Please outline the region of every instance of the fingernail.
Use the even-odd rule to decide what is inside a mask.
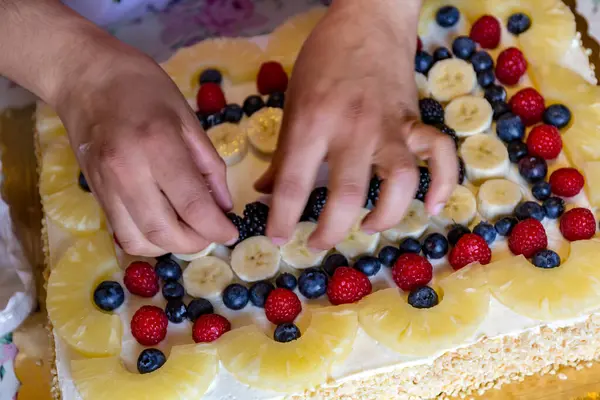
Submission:
[[[368,235],[373,235],[377,232],[373,230],[368,228],[362,228],[362,232]]]
[[[443,210],[444,206],[444,204],[443,203],[439,203],[435,205],[432,210],[432,215],[437,215]]]
[[[231,246],[235,244],[238,240],[238,237],[237,237],[235,238],[234,238],[230,240],[225,243],[226,246]]]
[[[281,246],[287,243],[288,240],[284,238],[278,237],[274,237],[272,238],[271,239],[272,243],[278,246]]]
[[[321,252],[325,250],[323,249],[318,249],[313,247],[309,247],[308,250],[312,253],[319,253]]]

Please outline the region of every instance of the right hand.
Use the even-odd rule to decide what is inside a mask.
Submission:
[[[201,127],[195,114],[169,77],[154,61],[111,38],[102,37],[92,58],[81,61],[78,75],[63,81],[55,106],[69,134],[70,141],[91,189],[104,209],[122,247],[128,253],[133,255],[156,256],[169,252],[186,254],[198,252],[213,242],[231,244],[238,238],[237,230],[224,213],[232,208],[232,200],[227,187],[225,166]]]

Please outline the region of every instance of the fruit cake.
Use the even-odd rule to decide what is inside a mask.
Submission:
[[[37,138],[47,260],[47,305],[56,358],[54,394],[66,400],[127,399],[332,399],[429,398],[467,395],[533,374],[600,359],[600,310],[600,249],[595,212],[600,200],[600,92],[570,9],[559,0],[425,0],[419,25],[415,72],[422,120],[455,139],[460,180],[442,213],[429,217],[422,204],[432,178],[425,162],[420,165],[420,186],[403,220],[388,231],[371,235],[359,231],[360,218],[348,237],[329,252],[313,253],[305,245],[327,200],[327,179],[324,167],[290,242],[278,248],[264,236],[269,202],[252,190],[252,182],[266,168],[277,143],[289,75],[303,41],[325,11],[319,8],[287,22],[266,38],[209,40],[179,51],[163,67],[183,92],[228,168],[228,182],[237,207],[228,216],[240,232],[239,242],[230,248],[215,244],[197,254],[167,255],[151,260],[127,256],[119,247],[76,162],[57,115],[41,103],[37,111]],[[377,204],[381,180],[372,176],[362,217]]]

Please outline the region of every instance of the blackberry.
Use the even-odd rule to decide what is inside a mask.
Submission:
[[[269,212],[269,207],[263,203],[259,202],[254,202],[246,205],[243,214],[244,223],[247,230],[247,237],[258,236],[263,236],[265,235],[267,220]]]
[[[226,215],[236,228],[238,230],[239,236],[238,241],[232,246],[230,247],[233,247],[247,238],[248,238],[248,231],[247,226],[244,220],[239,216],[234,213],[227,213]]]
[[[367,203],[369,202],[374,206],[375,206],[378,200],[380,192],[381,184],[381,179],[376,175],[374,175],[371,179],[370,181],[368,194],[367,199]]]
[[[444,124],[440,124],[439,126],[438,124],[438,129],[443,133],[451,137],[454,141],[456,149],[458,150],[459,144],[459,140],[455,130]]]
[[[419,186],[415,198],[419,200],[424,201],[427,193],[429,189],[431,181],[431,175],[428,168],[420,165],[419,169],[420,177],[419,182]]]
[[[462,157],[458,157],[459,172],[458,183],[459,184],[463,184],[465,177],[466,172],[465,167],[464,161],[463,161]]]
[[[325,206],[327,199],[327,194],[328,192],[326,187],[318,187],[312,191],[310,195],[303,214],[303,220],[307,220],[315,222],[318,221],[319,217],[323,210]]]
[[[435,100],[431,98],[427,98],[419,100],[419,105],[421,117],[422,121],[426,124],[433,125],[440,124],[444,124],[444,110],[441,104]]]

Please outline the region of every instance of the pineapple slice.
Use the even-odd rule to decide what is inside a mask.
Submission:
[[[585,177],[586,184],[585,189],[588,199],[588,200],[593,207],[600,207],[600,161],[594,161],[583,164],[576,164],[583,167],[582,171]]]
[[[264,52],[257,44],[245,39],[211,39],[194,46],[182,49],[163,65],[163,69],[168,73],[185,97],[189,99],[194,98],[199,87],[198,79],[202,71],[208,68],[216,68],[226,75],[233,84],[241,83],[255,80],[260,66],[265,60]]]
[[[215,348],[204,345],[182,345],[173,347],[166,363],[157,371],[147,374],[132,373],[126,370],[118,357],[75,360],[71,362],[71,371],[74,382],[82,398],[86,400],[126,399],[163,400],[196,400],[201,398],[214,380],[218,370],[218,361]]]
[[[426,0],[423,4],[420,15],[418,27],[418,32],[419,36],[424,37],[428,35],[431,26],[436,23],[435,21],[437,12],[440,8],[448,5],[452,5],[458,8],[463,16],[465,16],[467,20],[466,28],[468,33],[469,24],[477,20],[478,18],[486,13],[485,2],[483,1],[457,0]]]
[[[103,231],[88,238],[81,239],[69,248],[51,272],[48,282],[47,293],[47,311],[56,333],[75,350],[82,354],[92,357],[104,357],[118,354],[121,347],[122,326],[118,315],[106,313],[96,307],[92,299],[94,289],[101,281],[111,277],[115,273],[120,271],[114,251],[114,245],[111,237],[108,233]]]
[[[68,141],[64,140],[60,140],[49,146],[44,153],[42,160],[42,165],[40,177],[40,194],[43,196],[53,194],[69,186],[78,181],[78,177],[80,170],[77,161]]]
[[[440,301],[438,305],[428,309],[417,309],[408,304],[406,297],[396,288],[385,289],[371,294],[360,302],[359,322],[366,333],[380,343],[401,354],[415,356],[429,356],[437,352],[462,343],[474,334],[476,330],[487,314],[489,303],[489,294],[477,271],[483,267],[478,265],[453,274],[439,282],[438,294]]]
[[[521,256],[496,262],[487,266],[488,283],[493,295],[503,304],[517,313],[536,320],[549,321],[572,318],[600,306],[600,271],[597,267],[597,259],[600,252],[600,242],[593,240],[572,242],[568,260],[563,261],[561,266],[551,269],[543,269],[533,266],[528,260]]]
[[[304,329],[300,338],[288,343],[278,343],[268,337],[254,325],[243,327],[226,333],[219,341],[218,353],[223,366],[240,381],[254,388],[284,393],[298,392],[314,388],[326,382],[332,362],[343,360],[351,352],[358,325],[356,313],[349,308],[337,307],[329,307],[312,310],[309,325]]]
[[[42,102],[38,102],[36,108],[35,114],[36,124],[37,129],[40,134],[44,134],[55,131],[62,126],[61,120],[53,109],[47,104]]]
[[[593,109],[596,113],[595,122],[600,119],[597,113],[600,109],[600,89],[575,72],[567,68],[556,65],[549,64],[535,67],[529,71],[533,82],[546,99],[547,101],[552,102],[556,101],[563,103],[574,112],[584,109]]]
[[[314,28],[326,13],[326,9],[322,7],[318,7],[292,18],[274,30],[270,36],[266,51],[268,60],[277,61],[281,63],[289,74],[291,74],[296,59],[304,43]]]
[[[49,195],[42,196],[45,213],[53,222],[65,229],[73,233],[85,234],[95,232],[104,227],[104,215],[98,203],[92,194],[85,192],[75,183],[56,193]]]

